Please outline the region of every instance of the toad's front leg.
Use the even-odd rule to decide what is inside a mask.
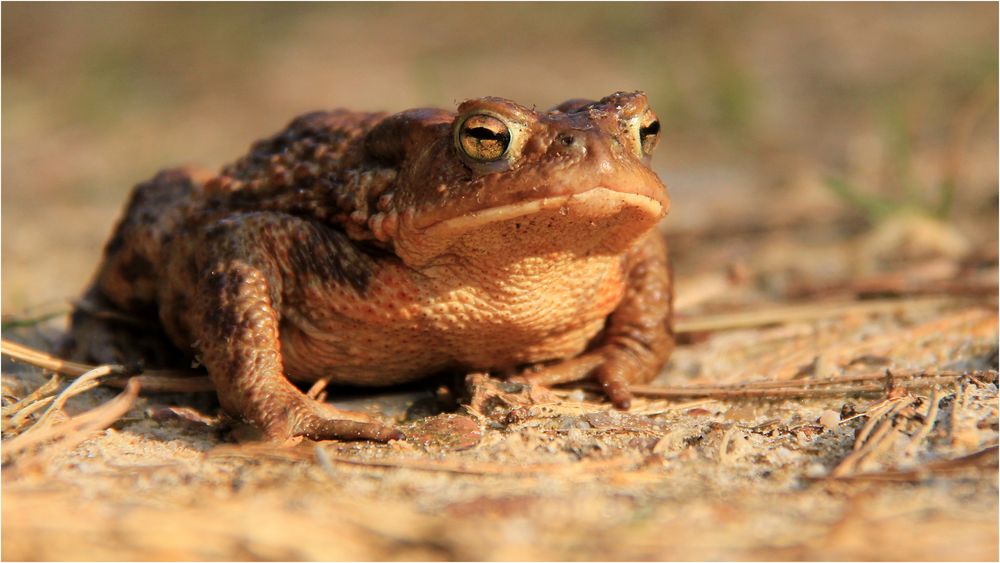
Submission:
[[[191,249],[198,270],[193,308],[183,314],[189,319],[187,328],[215,386],[223,408],[262,429],[268,438],[279,440],[299,435],[314,439],[366,439],[382,441],[402,438],[400,433],[361,414],[337,410],[308,398],[285,378],[279,336],[282,300],[301,279],[321,279],[335,285],[338,280],[322,278],[337,275],[338,269],[357,267],[358,252],[343,235],[299,218],[274,213],[249,213],[231,217],[214,224],[201,233],[199,247]],[[350,276],[350,272],[340,271],[343,280]]]
[[[528,381],[547,385],[576,381],[593,374],[616,408],[629,409],[632,397],[628,384],[646,382],[656,376],[669,357],[674,347],[674,336],[672,328],[672,278],[666,244],[661,234],[654,230],[645,237],[627,258],[627,289],[623,300],[608,319],[603,337],[597,346],[581,356],[523,374]]]

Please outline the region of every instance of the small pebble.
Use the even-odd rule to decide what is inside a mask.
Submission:
[[[825,476],[827,472],[826,468],[822,464],[818,463],[811,463],[806,467],[805,473],[808,477],[815,478],[819,478]]]
[[[840,414],[831,410],[827,410],[822,412],[818,419],[818,423],[828,430],[834,431],[838,428],[840,420]]]

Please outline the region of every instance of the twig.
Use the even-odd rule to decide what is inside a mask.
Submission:
[[[704,385],[705,388],[714,387],[720,389],[726,389],[736,387],[753,389],[790,388],[809,388],[820,386],[862,382],[883,382],[887,379],[884,371],[879,370],[863,374],[848,376],[840,376],[821,378],[770,381],[755,381],[730,385]],[[892,380],[928,378],[959,378],[969,374],[965,373],[952,371],[939,371],[913,370],[892,372]]]
[[[763,389],[745,388],[722,388],[710,387],[702,388],[698,386],[661,388],[653,386],[634,386],[629,388],[635,396],[663,398],[694,398],[699,397],[719,400],[746,399],[769,399],[838,396],[879,392],[884,388],[880,385],[872,384],[861,386],[811,389],[792,386],[788,388]],[[579,385],[588,389],[599,390],[599,386],[589,383]]]
[[[897,397],[885,399],[877,403],[870,405],[867,411],[858,413],[854,415],[839,421],[839,426],[858,418],[865,417],[871,418],[881,416],[881,411],[878,409],[883,409],[893,402],[901,399],[903,397]]]
[[[80,437],[85,438],[88,433],[108,426],[116,421],[128,411],[134,403],[139,394],[140,384],[134,378],[126,386],[124,391],[116,397],[89,411],[71,418],[60,424],[50,426],[34,431],[35,427],[7,441],[3,449],[3,456],[5,460],[9,460],[31,447],[49,440],[63,438],[64,445],[72,443],[75,438],[78,443]]]
[[[698,384],[682,386],[630,385],[631,392],[637,396],[669,399],[674,398],[704,398],[717,399],[814,397],[843,395],[885,391],[885,374],[882,370],[862,375],[807,380],[763,381],[734,384]],[[914,389],[931,385],[938,379],[952,379],[968,376],[977,376],[995,378],[995,372],[979,371],[963,373],[949,371],[933,372],[919,370],[893,372],[893,381],[907,380],[907,386]],[[590,382],[581,382],[574,386],[589,390],[600,391],[600,386]],[[866,385],[846,386],[848,383],[871,382]]]
[[[934,426],[938,410],[938,404],[940,400],[936,390],[931,393],[928,410],[924,418],[924,423],[918,432],[911,440],[904,452],[904,457],[911,457],[915,455],[917,449],[930,433]]]
[[[968,455],[949,460],[943,460],[930,463],[923,466],[906,470],[897,470],[836,476],[831,474],[816,480],[876,481],[912,482],[936,473],[948,473],[960,471],[970,468],[981,468],[995,470],[1000,451],[1000,447],[995,444]]]
[[[862,448],[869,436],[881,419],[884,414],[889,410],[890,406],[888,400],[870,408],[867,412],[869,418],[862,427],[856,434],[852,449],[856,451]]]
[[[136,379],[142,386],[143,391],[151,393],[195,393],[214,392],[215,388],[208,376],[174,376],[156,375],[152,373],[184,373],[165,370],[157,370],[127,378],[110,378],[104,382],[108,387],[123,388],[129,380]]]
[[[858,465],[863,457],[868,453],[868,449],[863,446],[856,448],[844,457],[829,474],[834,477],[839,477],[853,472]],[[865,445],[878,442],[888,432],[891,425],[879,424],[871,436],[871,440],[865,443]]]
[[[103,365],[95,368],[81,375],[61,392],[55,399],[49,408],[45,411],[32,428],[25,432],[27,433],[46,427],[53,413],[57,411],[61,411],[68,399],[95,387],[98,385],[97,379],[113,374],[121,373],[125,370],[122,366],[112,365]]]
[[[871,445],[858,461],[857,466],[858,469],[863,469],[867,463],[878,459],[879,456],[890,448],[898,438],[900,434],[899,429],[894,426],[894,422],[892,418],[887,418],[883,423],[888,430],[882,433],[878,440],[873,440]]]
[[[855,439],[854,446],[855,450],[859,449],[866,440],[873,427],[882,416],[887,416],[891,419],[894,414],[914,402],[915,398],[911,396],[906,396],[895,399],[889,399],[869,410],[869,412],[877,410],[879,414],[873,414],[859,432]]]
[[[853,447],[853,451],[844,458],[831,472],[831,476],[838,477],[853,472],[865,462],[875,459],[883,452],[889,448],[898,437],[899,432],[894,426],[894,421],[896,414],[914,402],[916,397],[910,396],[905,396],[895,399],[889,399],[872,407],[868,411],[870,418],[857,434]]]
[[[22,399],[11,405],[2,408],[1,414],[5,417],[14,415],[29,405],[37,401],[41,398],[55,392],[59,387],[60,382],[58,375],[55,375],[47,381],[47,382],[30,393]]]
[[[309,398],[323,402],[325,396],[324,391],[330,380],[328,376],[315,381],[306,394]]]
[[[950,429],[949,436],[952,444],[956,442],[961,415],[964,411],[968,403],[968,392],[970,388],[964,380],[961,384],[960,389],[952,403],[952,408],[950,420]]]
[[[871,435],[870,440],[866,442],[863,447],[857,447],[850,453],[832,470],[830,476],[839,477],[852,472],[866,455],[869,450],[866,446],[873,444],[877,444],[888,432],[891,427],[891,420],[884,420]]]
[[[79,376],[94,368],[95,366],[64,360],[30,347],[4,339],[0,339],[0,353],[11,358],[52,371],[75,377]]]
[[[142,375],[135,376],[145,392],[210,392],[215,389],[209,378],[194,371],[176,370],[145,370]],[[94,365],[64,360],[32,348],[4,339],[0,339],[0,353],[19,361],[72,377],[78,377],[96,368]],[[110,387],[123,388],[131,378],[109,378],[103,382]]]
[[[634,405],[629,411],[629,414],[645,416],[652,416],[669,412],[688,409],[713,403],[715,399],[698,399],[691,401],[673,404],[657,402],[645,405],[645,407],[636,409]]]
[[[870,412],[861,412],[847,418],[843,419],[839,421],[838,425],[843,425],[853,420],[863,417],[868,417]]]
[[[694,318],[678,318],[675,322],[674,331],[680,333],[713,331],[755,327],[774,324],[815,320],[846,315],[886,313],[915,308],[936,308],[956,302],[955,298],[919,298],[915,299],[881,299],[860,302],[856,301],[780,306],[772,308],[738,313],[715,315],[706,315]]]
[[[16,431],[23,425],[29,416],[40,410],[55,400],[55,396],[49,396],[27,405],[8,419],[4,420],[3,427],[4,431],[12,430]]]

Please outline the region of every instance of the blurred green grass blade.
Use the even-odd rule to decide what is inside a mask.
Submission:
[[[54,318],[66,315],[67,311],[57,311],[35,317],[27,318],[12,318],[0,322],[0,330],[4,331],[14,329],[34,326],[42,323]]]
[[[939,218],[943,219],[947,217],[950,213],[953,205],[956,186],[956,180],[950,177],[943,180],[939,188],[938,201],[936,205],[933,209],[933,214]]]
[[[873,194],[865,193],[840,179],[827,177],[824,184],[836,195],[850,205],[863,211],[870,219],[875,220],[882,218],[892,213],[899,206],[888,200],[877,196]]]

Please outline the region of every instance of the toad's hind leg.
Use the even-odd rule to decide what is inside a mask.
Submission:
[[[343,234],[295,217],[272,213],[258,212],[233,216],[206,229],[194,254],[198,272],[202,272],[197,284],[196,299],[186,322],[217,391],[220,402],[227,411],[261,428],[269,438],[278,440],[300,435],[314,439],[366,439],[382,441],[401,438],[399,432],[362,414],[338,410],[308,398],[286,379],[279,337],[282,300],[310,284],[315,288],[360,276],[363,258]]]
[[[185,207],[206,174],[186,169],[165,170],[134,189],[122,217],[105,247],[103,259],[87,292],[74,304],[68,337],[63,342],[61,352],[63,356],[85,361],[104,363],[141,364],[161,367],[182,367],[188,360],[188,355],[182,354],[170,343],[158,320],[157,291],[166,244],[185,215]]]

